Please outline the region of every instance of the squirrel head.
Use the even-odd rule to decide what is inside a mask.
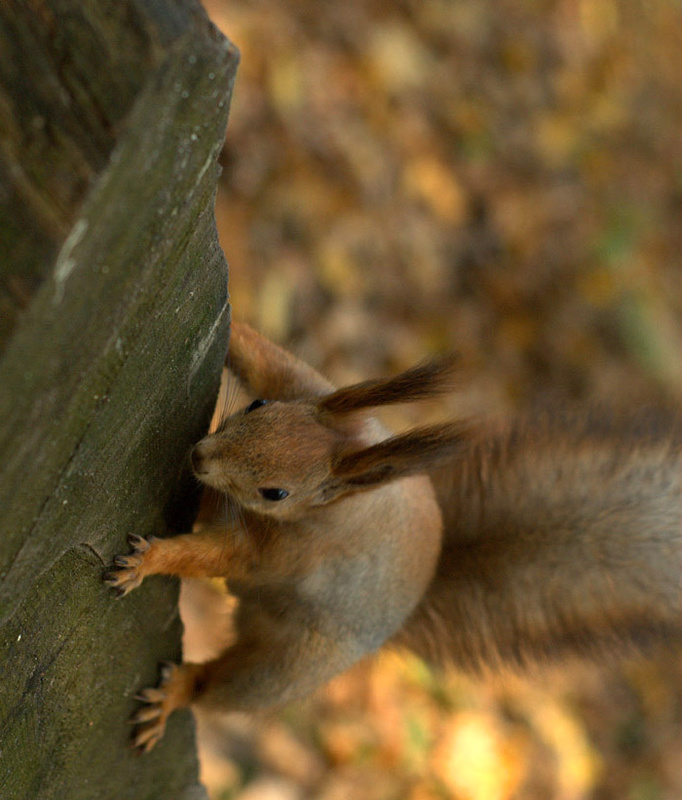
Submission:
[[[227,494],[249,511],[280,519],[296,519],[310,510],[356,492],[367,491],[402,477],[425,472],[435,463],[453,455],[463,444],[466,428],[462,422],[421,428],[380,441],[380,428],[368,410],[379,406],[413,401],[435,396],[451,389],[454,366],[453,359],[441,359],[417,366],[391,379],[367,381],[318,397],[288,401],[255,400],[245,409],[226,418],[217,431],[201,440],[192,450],[191,461],[195,476],[205,484]]]

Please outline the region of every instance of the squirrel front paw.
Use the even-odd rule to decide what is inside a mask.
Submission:
[[[135,747],[142,753],[147,753],[158,743],[164,733],[168,717],[175,709],[189,705],[194,687],[195,680],[192,666],[163,662],[161,666],[161,680],[157,687],[145,689],[135,698],[146,704],[131,717],[131,723],[136,726],[133,742]]]
[[[128,537],[128,542],[132,548],[132,553],[128,555],[119,555],[114,558],[113,566],[104,573],[103,579],[106,583],[114,588],[118,597],[122,597],[140,585],[145,576],[143,566],[145,558],[151,547],[152,538],[147,539],[131,533]]]

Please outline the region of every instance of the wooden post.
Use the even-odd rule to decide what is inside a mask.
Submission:
[[[229,318],[226,264],[217,242],[213,208],[220,152],[238,57],[235,48],[212,27],[198,3],[188,0],[0,0],[0,796],[5,800],[121,800],[193,800],[206,797],[198,781],[191,714],[174,714],[163,742],[148,756],[137,758],[131,750],[128,718],[136,706],[135,692],[157,680],[157,661],[181,657],[176,582],[165,578],[152,579],[130,596],[117,601],[100,577],[115,553],[125,551],[127,533],[147,534],[190,526],[196,497],[185,466],[188,449],[206,430],[227,345]]]

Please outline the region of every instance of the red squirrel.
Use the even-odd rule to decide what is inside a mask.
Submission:
[[[168,715],[178,707],[201,705],[226,711],[270,709],[304,696],[385,644],[407,647],[430,661],[473,669],[517,666],[570,653],[585,654],[681,637],[682,429],[674,413],[640,414],[631,419],[586,414],[575,419],[540,415],[496,428],[456,421],[392,435],[371,414],[376,407],[420,400],[452,389],[455,362],[448,358],[425,363],[387,380],[369,381],[337,390],[313,369],[243,324],[232,322],[228,367],[256,400],[199,442],[190,453],[193,470],[200,482],[228,495],[241,509],[235,523],[216,522],[171,539],[128,537],[134,552],[116,558],[104,578],[122,596],[153,574],[224,577],[238,604],[235,642],[214,661],[165,666],[159,687],[142,691],[143,706],[135,716],[135,745],[146,752],[162,737]]]

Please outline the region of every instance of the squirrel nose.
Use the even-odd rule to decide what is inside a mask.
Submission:
[[[192,468],[195,474],[199,475],[204,473],[205,471],[203,467],[203,458],[200,451],[199,445],[195,445],[192,450],[190,454],[190,460]]]

